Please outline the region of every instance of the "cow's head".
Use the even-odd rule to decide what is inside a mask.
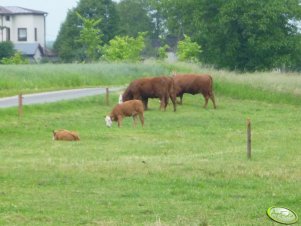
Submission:
[[[110,116],[106,116],[105,118],[105,122],[107,127],[111,127],[112,125],[112,120]]]

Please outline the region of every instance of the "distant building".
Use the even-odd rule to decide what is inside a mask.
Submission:
[[[32,60],[39,61],[44,54],[46,46],[46,18],[47,14],[46,12],[19,7],[13,6],[8,6],[6,7],[0,6],[0,42],[7,41],[11,41],[15,45],[15,49],[21,52],[23,56],[28,57]]]

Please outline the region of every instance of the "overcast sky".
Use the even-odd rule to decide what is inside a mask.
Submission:
[[[67,15],[68,10],[73,8],[77,6],[79,0],[0,0],[0,5],[3,6],[16,6],[37,10],[44,11],[48,13],[47,17],[46,18],[46,41],[53,41],[55,40],[61,25],[65,20]]]

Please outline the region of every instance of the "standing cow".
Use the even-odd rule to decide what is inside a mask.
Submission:
[[[216,108],[215,100],[213,90],[213,80],[211,76],[210,75],[184,74],[178,74],[173,76],[176,92],[176,96],[181,98],[179,103],[182,104],[182,101],[184,93],[188,93],[194,95],[200,93],[204,96],[205,100],[204,108],[206,108],[208,103],[208,101],[210,98],[213,104],[214,108]]]
[[[172,100],[174,111],[176,111],[176,95],[175,91],[174,80],[170,77],[166,77],[165,76],[161,77],[143,78],[132,81],[125,91],[121,100],[125,101],[135,99],[143,100],[145,111],[148,107],[148,98],[160,98],[160,109],[166,110],[169,98]]]

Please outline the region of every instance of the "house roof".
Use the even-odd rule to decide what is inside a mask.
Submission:
[[[22,53],[22,55],[31,56],[35,55],[38,49],[43,55],[43,50],[40,44],[36,43],[17,43],[15,44],[14,45],[15,50],[16,50]]]
[[[21,7],[13,6],[9,6],[3,7],[5,6],[0,6],[0,15],[5,15],[26,14],[33,15],[31,14],[40,15],[47,15],[47,12],[37,10],[29,9]]]

